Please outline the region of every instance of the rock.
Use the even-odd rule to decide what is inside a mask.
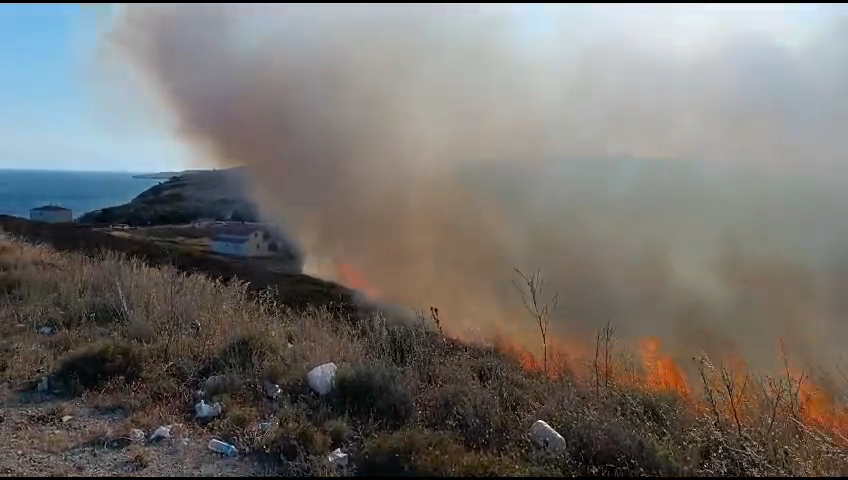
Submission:
[[[549,453],[558,453],[565,450],[566,446],[566,443],[563,437],[545,422],[541,420],[537,420],[532,426],[530,430],[530,435],[535,444],[542,448]]]
[[[334,386],[335,375],[338,367],[332,362],[330,362],[316,367],[309,371],[307,375],[308,384],[314,391],[320,395],[325,395],[331,392]]]
[[[150,441],[154,441],[164,439],[169,439],[171,436],[171,430],[169,426],[159,426],[153,433],[150,437]]]
[[[73,417],[70,415],[66,415],[62,417],[61,421],[64,425],[64,423],[68,423]]]
[[[348,465],[349,459],[348,454],[341,451],[342,450],[338,448],[332,452],[328,456],[328,460],[332,465],[344,467]]]
[[[144,431],[140,429],[133,429],[130,431],[129,438],[134,442],[141,442],[145,439],[145,435],[146,436]]]

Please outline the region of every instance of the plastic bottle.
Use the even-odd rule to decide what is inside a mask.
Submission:
[[[208,445],[209,449],[229,457],[234,457],[238,455],[238,451],[235,446],[219,440],[213,438]]]

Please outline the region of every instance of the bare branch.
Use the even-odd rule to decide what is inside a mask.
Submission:
[[[551,312],[555,309],[558,302],[558,293],[555,292],[550,301],[540,305],[540,300],[543,296],[547,286],[547,283],[541,275],[541,271],[539,268],[529,277],[516,267],[515,270],[521,278],[521,285],[513,279],[513,284],[520,294],[525,307],[539,327],[543,345],[543,363],[545,372],[547,373],[547,339]]]

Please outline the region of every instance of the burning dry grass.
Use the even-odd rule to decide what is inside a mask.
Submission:
[[[193,434],[224,437],[249,455],[270,459],[280,474],[497,475],[647,474],[718,475],[848,475],[848,454],[835,426],[814,405],[834,405],[817,398],[790,368],[786,377],[756,380],[735,369],[700,362],[704,395],[699,394],[663,355],[659,343],[646,342],[642,357],[623,357],[614,347],[614,331],[609,327],[599,334],[596,352],[584,369],[579,361],[565,362],[555,341],[549,342],[548,376],[533,356],[517,347],[487,348],[459,343],[440,334],[433,322],[391,323],[379,316],[363,323],[343,322],[318,309],[294,315],[268,295],[251,293],[244,283],[213,281],[201,275],[148,266],[109,252],[94,259],[0,238],[0,379],[13,385],[30,389],[41,375],[47,375],[63,393],[91,399],[96,406],[122,412],[134,425],[191,424],[196,392],[212,374],[227,378],[214,394],[225,406],[225,413]],[[535,452],[525,435],[530,425],[542,417],[565,436],[568,454],[553,458]],[[304,382],[308,369],[329,360],[340,365],[335,393],[319,399]],[[323,455],[339,446],[350,452],[353,466],[345,470],[330,470]],[[280,385],[283,395],[272,401],[262,392],[265,379]],[[49,337],[37,332],[40,327],[52,326],[59,332]],[[144,452],[137,454],[139,469],[147,463]],[[259,422],[272,422],[270,431],[259,428]]]

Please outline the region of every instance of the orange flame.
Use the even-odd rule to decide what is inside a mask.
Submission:
[[[807,378],[799,375],[797,379],[800,383],[798,397],[800,415],[806,424],[815,426],[828,432],[839,434],[844,442],[848,440],[844,438],[848,435],[848,410],[845,405],[840,404],[831,392]]]
[[[528,372],[544,372],[554,379],[570,373],[579,381],[604,384],[609,383],[657,392],[676,392],[689,402],[692,407],[701,410],[705,409],[704,402],[691,396],[692,390],[683,369],[675,361],[673,357],[662,351],[661,340],[652,336],[641,340],[639,347],[644,372],[628,371],[620,365],[606,365],[612,360],[601,353],[599,361],[595,350],[587,348],[585,344],[570,342],[562,338],[548,338],[547,361],[543,360],[541,346],[538,353],[526,347],[512,335],[494,335],[494,345],[496,349],[513,358]],[[828,390],[817,385],[787,365],[789,375],[796,384],[798,412],[803,422],[833,434],[848,444],[848,408],[840,403]],[[756,413],[756,392],[746,388],[748,381],[748,372],[744,361],[736,355],[730,355],[722,363],[727,366],[722,373],[727,378],[713,378],[711,387],[721,391],[723,383],[731,382],[735,390],[737,415],[747,420],[752,419]],[[340,282],[373,298],[380,298],[380,290],[369,284],[361,273],[350,263],[339,263],[334,266]],[[723,415],[733,415],[726,407]]]
[[[659,339],[652,337],[642,340],[640,348],[646,373],[645,383],[648,388],[652,390],[661,391],[675,391],[687,398],[690,393],[690,388],[685,375],[682,370],[674,361],[672,357],[661,352]]]
[[[378,298],[381,294],[380,290],[372,286],[370,286],[363,275],[349,263],[340,263],[336,265],[337,274],[340,282],[345,285],[353,289],[358,290],[373,298]]]

